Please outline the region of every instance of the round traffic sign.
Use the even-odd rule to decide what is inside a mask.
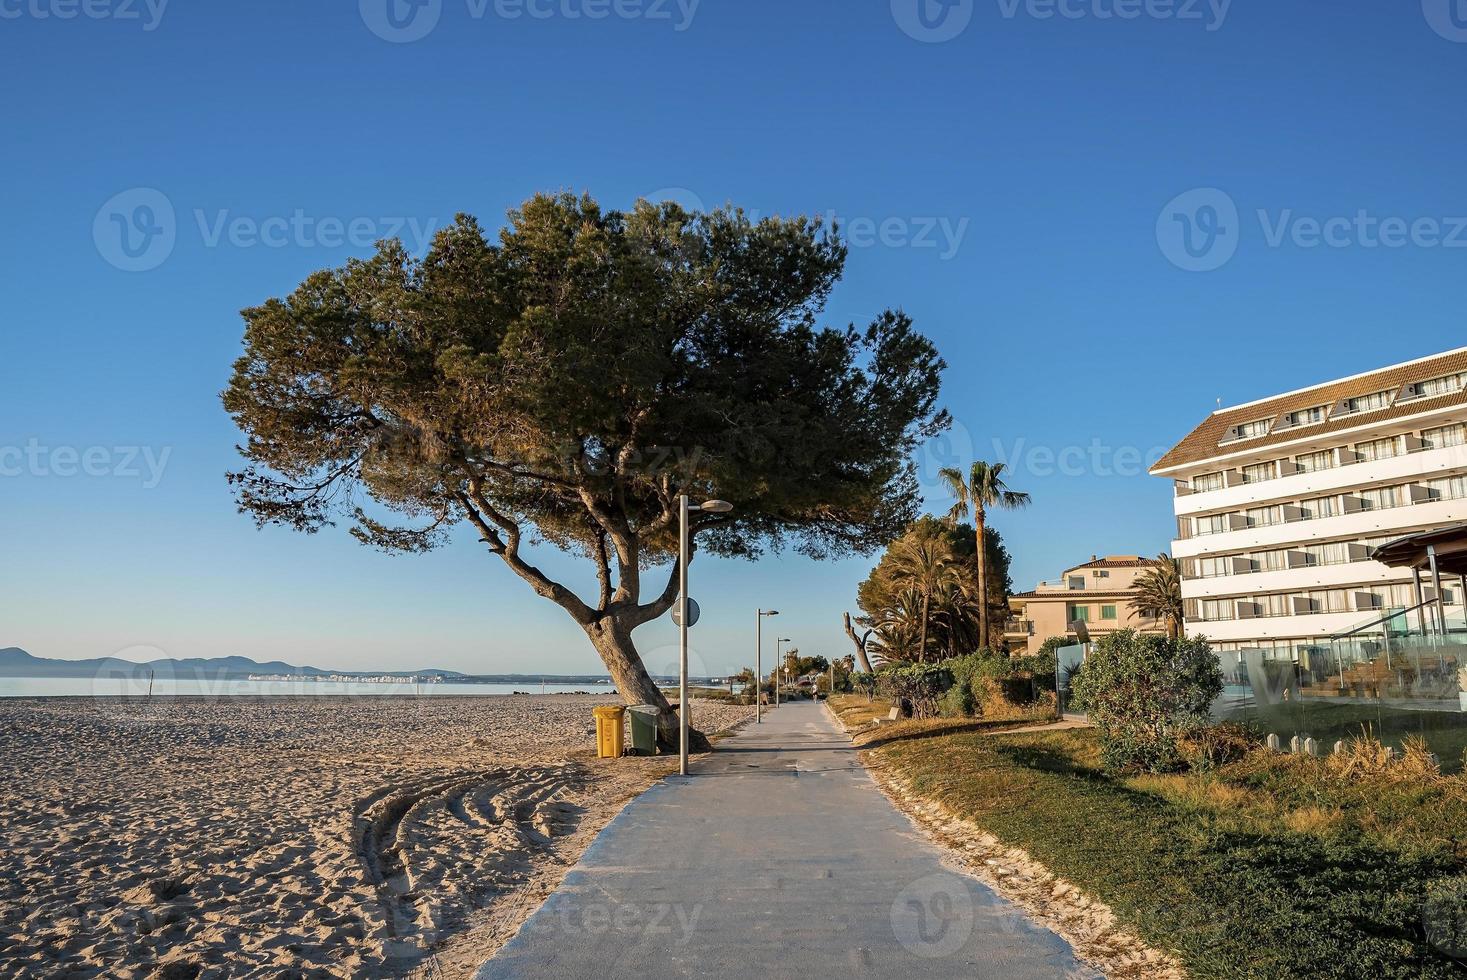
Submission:
[[[696,601],[690,597],[686,600],[689,611],[689,619],[687,624],[690,628],[697,625],[700,617],[700,607]],[[679,602],[674,604],[671,615],[673,622],[677,625],[681,626],[681,603]]]

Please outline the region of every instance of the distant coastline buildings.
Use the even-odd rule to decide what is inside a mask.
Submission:
[[[1372,548],[1407,535],[1467,522],[1467,347],[1213,412],[1151,469],[1152,474],[1174,480],[1177,530],[1172,553],[1181,561],[1187,634],[1208,636],[1224,659],[1257,649],[1268,659],[1307,663],[1310,652],[1357,626],[1436,597],[1407,570],[1389,568],[1370,559]],[[1466,582],[1455,578],[1443,584],[1443,600],[1460,617]]]
[[[410,676],[394,675],[320,674],[249,674],[247,681],[278,683],[315,682],[359,684],[434,684],[444,682],[444,677],[437,675]]]

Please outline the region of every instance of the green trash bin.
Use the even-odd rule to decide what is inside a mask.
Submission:
[[[633,752],[641,757],[655,755],[657,750],[658,708],[647,704],[628,707]]]

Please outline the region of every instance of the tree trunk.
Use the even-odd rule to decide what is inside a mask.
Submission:
[[[631,631],[620,624],[611,616],[606,616],[586,628],[587,634],[606,666],[621,697],[627,705],[651,705],[659,708],[658,729],[658,747],[663,751],[678,752],[680,740],[678,714],[648,673],[631,638]],[[706,737],[693,726],[694,719],[690,717],[689,751],[709,751],[711,746]]]
[[[867,654],[865,639],[858,637],[852,624],[850,613],[844,613],[844,626],[846,633],[855,647],[857,660],[862,671],[866,673],[872,673],[873,669]]]
[[[930,596],[923,594],[919,645],[917,655],[917,663],[926,663],[926,644],[928,632],[928,624]]]
[[[980,506],[974,509],[976,533],[976,556],[978,575],[979,597],[979,649],[990,649],[989,596],[987,585],[986,536],[986,514]]]

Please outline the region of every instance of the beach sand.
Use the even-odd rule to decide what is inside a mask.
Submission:
[[[615,699],[591,695],[490,697],[67,699],[3,699],[0,708],[0,977],[464,977],[512,935],[625,802],[675,767],[675,758],[596,760],[591,709]],[[730,729],[749,717],[751,709],[698,700],[693,723],[709,733]]]

